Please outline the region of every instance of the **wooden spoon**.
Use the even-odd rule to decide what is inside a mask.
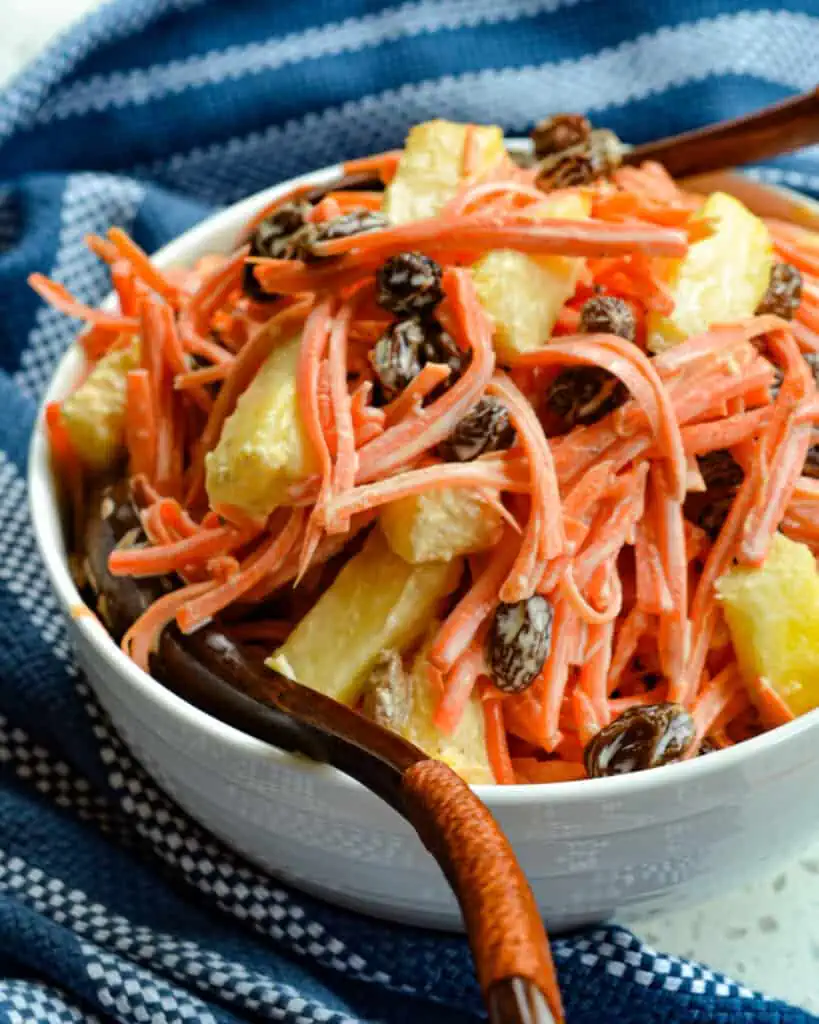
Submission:
[[[185,637],[174,627],[164,631],[151,666],[154,677],[195,706],[259,740],[333,766],[357,780],[406,818],[441,866],[459,902],[491,1024],[562,1024],[564,1017],[548,939],[534,897],[510,845],[486,806],[446,764],[432,759],[416,746],[336,701],[255,664],[217,628],[209,625]],[[117,510],[105,513],[106,503],[97,498],[90,501],[84,546],[99,612],[117,638],[156,597],[156,581],[115,578],[108,572],[108,557],[120,537],[137,523],[129,506],[108,500]]]
[[[634,165],[649,160],[661,162],[673,177],[678,178],[701,174],[772,158],[819,142],[819,87],[798,96],[741,117],[633,147],[623,155],[624,163]]]

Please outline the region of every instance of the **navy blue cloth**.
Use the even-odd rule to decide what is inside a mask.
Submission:
[[[27,443],[37,401],[77,323],[43,307],[23,283],[30,271],[46,271],[86,302],[97,303],[109,288],[106,273],[84,250],[83,236],[119,223],[151,251],[220,205],[316,165],[399,145],[409,124],[433,116],[497,122],[520,134],[551,109],[585,110],[632,142],[690,127],[770,102],[819,82],[819,21],[814,0],[783,0],[774,12],[755,0],[425,0],[400,3],[358,0],[118,0],[71,31],[0,97],[0,880],[0,1024],[112,1020],[126,1024],[282,1020],[293,1024],[415,1021],[466,1024],[482,1012],[464,940],[383,924],[332,908],[263,876],[188,820],[131,759],[73,665],[65,624],[42,572],[28,522],[24,481]],[[696,964],[657,954],[621,928],[606,927],[553,944],[571,1024],[718,1022],[722,1024],[800,1024],[817,1018],[760,996]],[[808,151],[757,173],[819,194],[819,157]]]

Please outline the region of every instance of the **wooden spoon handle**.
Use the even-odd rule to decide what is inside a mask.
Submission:
[[[477,975],[493,1024],[554,1024],[563,1020],[562,1005],[548,942],[534,897],[510,846],[488,809],[453,771],[439,761],[425,760],[412,765],[403,775],[402,788],[406,816],[443,869],[460,904],[476,966]]]
[[[636,146],[624,154],[624,162],[633,165],[649,160],[661,162],[673,177],[700,174],[771,158],[819,142],[819,88],[809,92],[745,116],[681,134]]]
[[[231,640],[212,625],[184,637],[174,626],[163,632],[151,673],[180,696],[229,725],[263,741],[330,764],[354,778],[406,817],[446,874],[459,901],[492,1024],[562,1024],[561,1003],[547,938],[531,891],[512,850],[488,809],[462,780],[443,763],[431,760],[413,744],[331,699],[250,661]],[[120,635],[154,597],[150,582],[111,576],[107,559],[117,540],[109,522],[97,516],[89,522],[86,545],[90,573],[112,629]]]

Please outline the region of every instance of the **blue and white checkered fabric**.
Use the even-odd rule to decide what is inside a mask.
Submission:
[[[64,622],[39,565],[27,517],[24,480],[27,442],[37,400],[76,325],[40,305],[22,284],[30,271],[46,271],[86,302],[97,303],[108,289],[106,275],[84,249],[83,236],[117,222],[151,251],[219,205],[313,166],[399,144],[409,123],[435,115],[501,122],[511,132],[522,132],[549,109],[584,109],[632,141],[694,126],[775,100],[819,82],[819,20],[815,0],[780,0],[775,10],[751,0],[413,0],[399,4],[368,0],[119,0],[68,34],[0,98],[0,852],[0,1024],[116,1020],[124,1024],[280,1020],[292,1024],[427,1021],[431,1024],[464,1024],[480,1016],[480,1003],[464,941],[357,918],[283,887],[256,872],[185,817],[144,774],[116,737],[72,663]],[[682,1024],[686,1022],[800,1024],[817,1018],[766,999],[696,964],[657,954],[621,929],[610,927],[554,943],[571,1024]],[[819,154],[807,152],[757,173],[819,194]]]

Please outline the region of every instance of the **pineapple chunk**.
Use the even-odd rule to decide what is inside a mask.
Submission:
[[[738,200],[724,193],[716,192],[707,199],[695,216],[710,219],[716,229],[711,236],[694,244],[683,259],[672,264],[670,283],[676,309],[669,317],[654,313],[648,318],[648,347],[653,353],[661,352],[708,328],[711,324],[736,320],[753,315],[768,286],[773,260],[772,242],[767,227]]]
[[[509,250],[498,250],[489,253],[476,263],[473,269],[473,278],[480,301],[495,324],[495,348],[502,358],[537,349],[546,344],[563,305],[574,293],[584,259],[556,256],[535,257]],[[543,198],[543,216],[576,220],[588,219],[591,211],[591,197],[580,193],[567,193]]]
[[[480,551],[493,547],[499,540],[502,529],[501,516],[496,510],[482,501],[474,490],[466,488],[455,488],[438,490],[397,500],[386,506],[380,515],[381,527],[393,551],[412,564],[439,561],[448,561],[457,556]]]
[[[795,714],[800,715],[819,706],[819,574],[814,557],[808,547],[777,533],[764,565],[758,568],[735,566],[718,581],[717,590],[743,677],[752,695],[756,681],[764,677]]]
[[[211,505],[232,504],[252,516],[266,517],[285,500],[288,487],[317,470],[315,457],[302,423],[297,400],[296,371],[301,338],[295,338],[274,349],[238,402],[235,410],[225,423],[217,446],[206,458],[206,486]]]
[[[298,625],[285,643],[266,663],[285,675],[347,704],[353,704],[358,700],[367,675],[384,649],[403,650],[421,637],[437,611],[440,601],[454,589],[460,579],[462,567],[460,560],[412,566],[391,551],[382,533],[378,529],[370,536],[361,552],[350,560],[330,587]]]
[[[483,710],[479,696],[474,692],[452,736],[444,734],[433,722],[439,696],[429,678],[426,645],[416,655],[409,673],[403,669],[400,659],[393,651],[383,657],[368,680],[371,687],[365,695],[364,711],[378,723],[392,729],[423,750],[431,757],[445,762],[466,781],[473,784],[493,784],[495,780],[489,762],[486,748]]]
[[[462,179],[463,156],[467,125],[440,120],[435,120],[416,125],[409,133],[396,175],[386,191],[382,209],[392,223],[398,224],[434,216],[455,194]],[[503,156],[505,151],[503,133],[498,126],[475,127],[475,141],[478,152],[478,172],[487,170]]]
[[[62,405],[63,420],[71,440],[82,461],[93,470],[102,471],[111,468],[124,449],[126,402],[126,380],[128,372],[138,367],[140,360],[140,341],[134,337],[127,346],[111,351],[101,358],[83,383]]]

